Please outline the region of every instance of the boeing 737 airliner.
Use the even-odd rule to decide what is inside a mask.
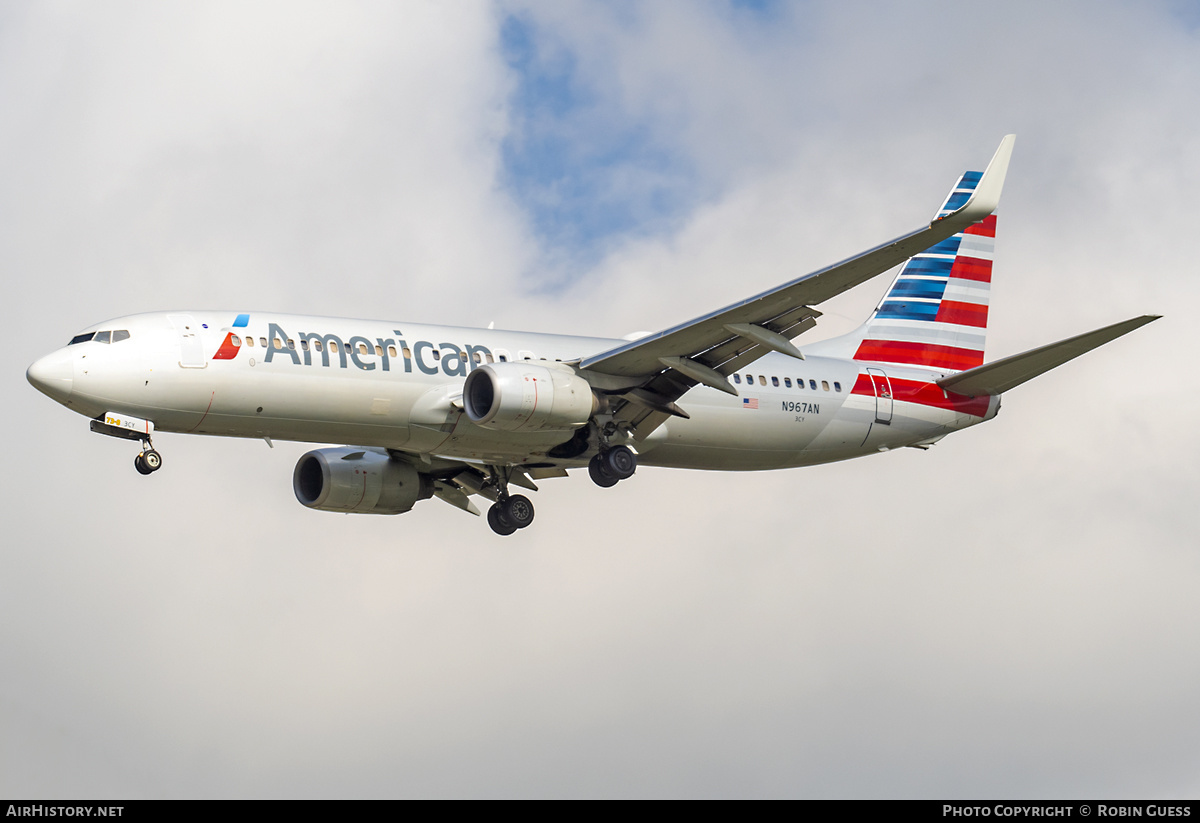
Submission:
[[[512,487],[536,490],[535,481],[586,467],[594,483],[607,488],[634,475],[637,464],[715,470],[779,469],[836,461],[906,446],[926,448],[949,433],[994,418],[1003,392],[1157,318],[1145,315],[995,362],[983,363],[997,206],[1015,138],[1007,135],[985,171],[962,174],[931,224],[861,254],[683,324],[630,341],[257,312],[187,311],[133,315],[92,326],[28,368],[28,380],[48,397],[89,418],[94,432],[141,441],[134,467],[148,476],[163,464],[151,441],[157,431],[357,445],[312,450],[301,457],[292,475],[295,494],[303,505],[323,511],[398,514],[433,496],[478,515],[472,494],[492,500],[486,516],[493,531],[507,536],[533,522],[533,505]],[[800,347],[792,341],[816,324],[819,303],[903,263],[898,276],[866,323],[850,334]]]

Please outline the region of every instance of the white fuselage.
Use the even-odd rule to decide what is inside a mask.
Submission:
[[[91,330],[128,331],[128,338],[108,343],[92,340],[67,346],[35,363],[29,375],[42,375],[38,388],[88,418],[114,412],[151,420],[157,431],[360,445],[490,463],[536,463],[572,435],[569,431],[517,433],[484,429],[468,420],[459,403],[466,374],[486,362],[571,361],[619,346],[620,340],[294,315],[202,311],[141,314],[105,322]],[[802,360],[775,353],[763,357],[731,378],[740,397],[697,386],[677,401],[691,419],[672,417],[635,445],[642,464],[701,469],[758,470],[817,464],[909,445],[920,445],[994,416],[999,397],[969,399],[947,394],[931,382],[942,374],[821,355],[821,344],[812,344]],[[557,464],[585,465],[583,456]]]

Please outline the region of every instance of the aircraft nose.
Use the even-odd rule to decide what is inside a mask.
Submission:
[[[73,389],[74,365],[74,354],[64,349],[60,349],[34,362],[27,370],[27,379],[37,389],[58,402],[64,402],[70,395]]]

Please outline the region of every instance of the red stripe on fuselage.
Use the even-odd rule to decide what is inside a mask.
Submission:
[[[877,340],[863,340],[854,356],[854,360],[862,360],[917,365],[959,371],[982,365],[984,352],[947,346],[910,342]]]
[[[986,415],[990,401],[990,396],[970,397],[949,392],[931,382],[890,377],[889,380],[894,401],[911,403],[950,410],[979,417]],[[875,397],[875,391],[871,376],[860,373],[851,394]]]
[[[942,300],[935,321],[940,322],[986,328],[987,322],[988,307],[985,305],[947,300]]]

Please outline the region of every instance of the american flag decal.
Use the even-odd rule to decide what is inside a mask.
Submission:
[[[742,400],[742,408],[747,409],[753,409],[757,410],[759,406],[758,398],[744,397]]]

